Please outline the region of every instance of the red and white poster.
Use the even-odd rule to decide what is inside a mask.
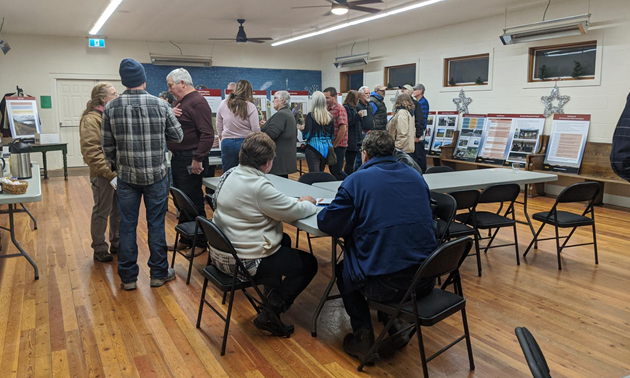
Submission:
[[[212,113],[212,119],[213,127],[215,135],[215,142],[218,148],[218,138],[216,124],[216,114],[220,105],[222,101],[222,91],[219,89],[206,89],[204,90],[199,90],[199,93],[205,98],[209,105],[211,109]]]
[[[308,114],[310,101],[309,95],[309,91],[288,91],[291,97],[291,102],[290,109],[298,125],[304,125],[306,115]],[[272,106],[271,111],[271,115],[275,114],[275,110]],[[272,98],[278,90],[271,92]]]
[[[526,159],[526,155],[536,152],[540,138],[544,129],[545,119],[544,115],[530,114],[489,114],[487,121],[488,125],[484,133],[483,140],[481,141],[482,147],[478,155],[477,160],[479,162],[502,165],[507,162],[525,163]]]

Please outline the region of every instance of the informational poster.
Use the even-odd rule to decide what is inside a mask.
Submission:
[[[36,99],[33,97],[5,97],[6,101],[6,107],[7,117],[11,132],[13,138],[35,138],[35,135],[41,133],[41,127],[37,107]]]
[[[545,119],[544,115],[512,114],[489,114],[487,120],[487,124],[481,143],[482,147],[478,154],[477,162],[501,165],[511,162],[516,162],[525,163],[526,155],[536,151],[538,145],[539,137],[542,133],[544,127]]]
[[[431,143],[432,145],[433,135],[434,123],[436,115],[436,111],[430,111],[428,116],[427,123],[425,131],[424,139],[425,147],[425,151],[430,151]]]
[[[458,124],[459,114],[457,111],[447,112],[442,112],[438,111],[435,118],[434,135],[430,153],[433,155],[439,155],[440,152],[443,145],[449,145],[453,143],[454,134]]]
[[[543,166],[543,170],[556,171],[578,174],[580,166],[583,156],[589,130],[591,115],[584,115],[555,114],[546,155]]]
[[[268,112],[269,108],[268,103],[267,92],[264,90],[254,90],[253,93],[254,104],[255,104],[258,112],[259,120],[262,123],[267,120],[269,115]],[[227,98],[234,90],[225,90],[225,98]]]
[[[472,161],[476,160],[478,152],[481,147],[482,136],[486,125],[487,116],[483,115],[465,114],[462,119],[462,125],[458,140],[453,154],[453,158],[461,160]]]
[[[304,125],[306,115],[308,114],[310,101],[308,91],[288,91],[291,97],[291,111],[298,125]],[[271,116],[276,112],[271,106]],[[273,99],[273,97],[277,91],[272,91],[271,95]]]
[[[217,130],[216,125],[216,114],[220,105],[222,101],[222,95],[221,97],[222,91],[219,89],[206,89],[204,90],[199,90],[199,93],[205,98],[209,105],[211,109],[212,113],[212,119],[213,127],[215,134],[216,140],[218,140]]]

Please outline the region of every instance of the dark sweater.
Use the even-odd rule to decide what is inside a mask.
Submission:
[[[182,115],[178,119],[185,137],[180,144],[167,142],[167,146],[170,151],[175,153],[181,151],[196,150],[193,159],[196,161],[202,161],[208,157],[214,141],[214,130],[212,124],[212,112],[206,100],[199,92],[195,91],[188,94],[173,105],[174,108],[177,104],[182,111]]]
[[[413,102],[415,106],[414,116],[415,118],[415,122],[416,138],[420,138],[424,135],[425,127],[425,121],[423,113],[422,107],[419,103],[419,102],[412,98]]]
[[[619,120],[613,137],[611,154],[610,159],[612,167],[616,174],[622,178],[630,182],[630,94],[627,99],[626,105]]]

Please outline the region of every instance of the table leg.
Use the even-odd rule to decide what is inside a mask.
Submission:
[[[14,216],[13,216],[15,204],[9,204],[10,231],[11,239],[14,245],[33,267],[35,271],[35,280],[39,280],[39,273],[37,265],[21,246],[15,238],[14,225]]]
[[[67,150],[65,149],[62,150],[63,160],[64,176],[64,180],[66,181],[68,180],[67,161]]]
[[[20,203],[20,204],[23,209],[29,216],[33,221],[34,223],[34,230],[36,230],[38,229],[37,225],[37,221],[35,217],[32,214],[26,207],[23,203]]]
[[[330,299],[329,295],[336,281],[337,252],[336,251],[337,239],[333,237],[332,240],[332,245],[331,260],[332,266],[331,279],[323,294],[317,307],[313,315],[312,320],[312,337],[317,337],[317,321],[320,314],[326,301]]]
[[[524,209],[524,213],[527,220],[527,222],[532,233],[532,235],[536,236],[536,232],[534,228],[528,213],[527,205],[528,197],[529,184],[525,184],[524,189],[524,199],[523,203]],[[534,248],[538,249],[537,248],[537,239],[535,242]]]
[[[42,151],[43,162],[44,170],[44,178],[45,180],[48,179],[47,164],[47,159],[46,152],[44,151]]]
[[[299,160],[299,168],[300,176],[304,175],[303,174],[302,165],[302,160]]]

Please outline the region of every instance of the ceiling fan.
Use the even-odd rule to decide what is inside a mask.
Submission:
[[[325,13],[324,16],[337,15],[341,15],[346,14],[350,10],[354,10],[369,13],[378,13],[382,10],[374,8],[366,7],[362,5],[382,3],[384,2],[381,0],[359,0],[350,2],[346,0],[324,0],[331,4],[331,6],[327,5],[315,6],[310,6],[292,7],[292,9],[317,8],[332,8],[329,12]]]
[[[238,43],[244,43],[248,42],[257,43],[263,43],[266,41],[270,41],[274,39],[268,37],[248,38],[245,32],[243,25],[246,19],[237,19],[237,21],[240,25],[236,38],[209,38],[209,40],[216,41],[234,41]]]

